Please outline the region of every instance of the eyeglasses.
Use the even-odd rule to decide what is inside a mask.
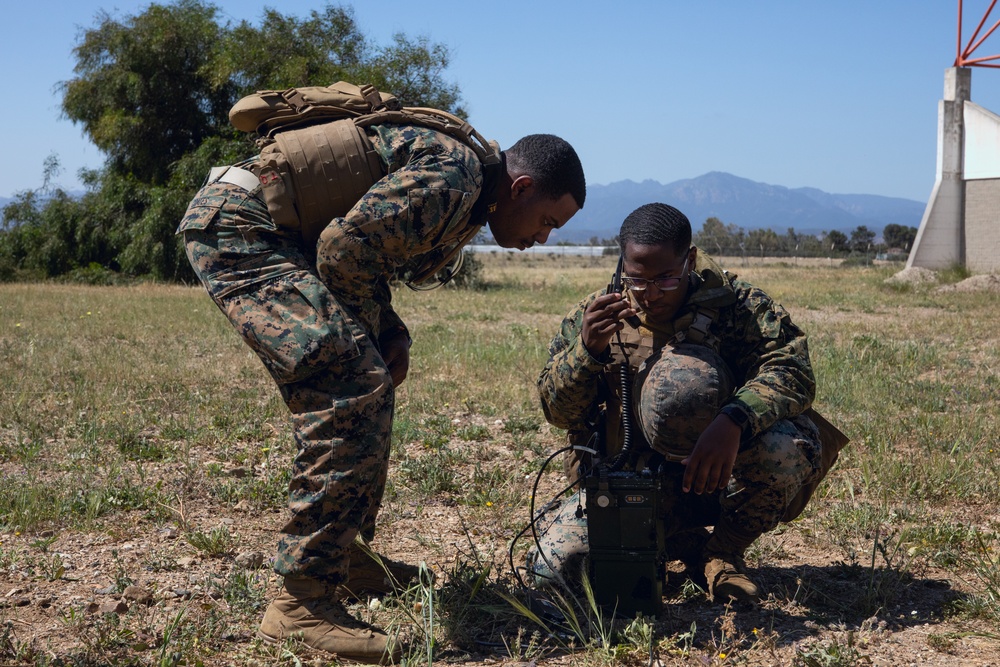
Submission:
[[[634,292],[644,292],[651,283],[660,291],[671,291],[676,290],[687,275],[687,268],[690,256],[688,255],[680,271],[681,276],[673,277],[663,277],[650,280],[625,276],[622,277],[622,283],[627,287]]]

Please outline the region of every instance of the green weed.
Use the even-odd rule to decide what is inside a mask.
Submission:
[[[186,534],[185,539],[189,544],[199,551],[210,557],[221,557],[229,554],[238,542],[238,536],[231,532],[227,526],[222,525],[205,532],[196,530]]]
[[[847,633],[846,641],[835,639],[827,641],[817,642],[808,648],[797,650],[793,662],[794,667],[853,667],[872,664],[871,658],[866,655],[857,647],[853,631]]]

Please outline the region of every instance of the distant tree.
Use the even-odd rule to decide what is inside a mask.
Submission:
[[[915,240],[918,230],[916,227],[900,225],[892,223],[885,226],[883,230],[883,240],[888,249],[899,249],[907,251],[911,248]]]
[[[832,230],[827,232],[824,239],[825,251],[833,253],[844,252],[848,250],[848,236],[837,230]]]
[[[766,255],[772,254],[782,246],[778,234],[769,228],[764,229],[756,229],[748,231],[746,243],[749,253],[755,254],[759,252],[762,257]]]
[[[851,233],[849,244],[850,250],[860,253],[866,252],[873,243],[876,235],[874,231],[870,230],[865,226],[861,225],[854,229]]]
[[[253,154],[253,143],[229,125],[228,111],[239,98],[255,90],[329,84],[337,80],[371,83],[400,97],[405,105],[437,107],[464,116],[458,87],[442,78],[450,57],[446,46],[397,34],[389,45],[375,46],[358,30],[351,8],[329,6],[302,19],[266,10],[259,26],[219,22],[219,8],[201,0],[178,0],[171,4],[150,4],[141,14],[119,18],[103,12],[75,46],[75,77],[62,84],[64,116],[81,125],[84,132],[106,156],[104,167],[84,175],[88,193],[79,200],[58,192],[44,196],[27,192],[5,211],[0,233],[0,260],[8,263],[0,278],[28,268],[54,276],[94,262],[130,274],[173,280],[194,278],[174,230],[186,206],[212,165],[230,163]]]
[[[701,228],[694,236],[693,240],[694,244],[710,253],[721,255],[729,253],[737,253],[744,238],[745,231],[733,224],[726,225],[716,217],[708,217]]]
[[[792,251],[798,256],[807,257],[817,257],[824,256],[829,253],[824,251],[823,240],[814,235],[807,235],[803,234],[796,237],[797,243],[797,250]]]

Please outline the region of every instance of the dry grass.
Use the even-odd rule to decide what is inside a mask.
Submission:
[[[425,662],[428,645],[439,663],[648,664],[650,640],[664,664],[989,664],[1000,659],[996,626],[1000,616],[1000,577],[997,566],[1000,449],[996,438],[1000,396],[1000,305],[993,294],[882,284],[899,267],[845,268],[821,262],[727,264],[780,300],[809,334],[820,387],[817,407],[854,439],[803,518],[764,537],[750,557],[770,597],[756,610],[720,610],[671,574],[669,605],[660,618],[637,623],[595,624],[582,637],[549,637],[503,598],[521,599],[506,565],[506,545],[527,520],[527,495],[542,460],[560,445],[561,434],[544,425],[533,389],[550,337],[575,301],[607,283],[615,258],[486,256],[486,290],[396,291],[395,305],[414,333],[412,374],[399,393],[392,470],[376,546],[393,556],[425,561],[439,575],[434,587],[418,587],[378,611],[356,610],[384,624],[400,622],[414,638],[414,663]],[[252,639],[257,620],[276,583],[267,566],[281,514],[292,444],[284,407],[261,367],[200,289],[153,285],[119,288],[0,284],[0,665],[215,665],[296,664],[313,658],[299,646],[266,647]],[[561,484],[554,472],[542,481],[547,494]],[[148,602],[137,600],[131,586],[152,595]]]

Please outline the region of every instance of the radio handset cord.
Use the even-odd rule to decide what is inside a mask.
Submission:
[[[617,344],[624,358],[619,367],[619,378],[622,408],[623,444],[620,452],[609,465],[609,469],[613,472],[619,470],[624,464],[631,454],[633,443],[632,383],[629,368],[629,357],[628,352],[622,342],[620,332],[616,332],[616,338]],[[608,293],[622,293],[623,255],[620,255],[612,280],[607,289]],[[634,329],[638,329],[642,323],[637,315],[625,318],[625,322]]]

